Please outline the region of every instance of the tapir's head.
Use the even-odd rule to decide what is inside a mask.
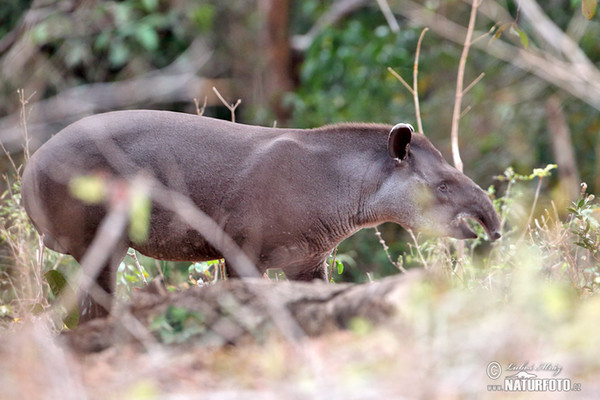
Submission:
[[[408,124],[397,124],[391,129],[388,139],[388,152],[394,163],[384,189],[389,194],[395,191],[395,197],[402,201],[391,210],[393,220],[405,227],[428,233],[462,239],[476,238],[477,236],[468,226],[464,219],[473,219],[483,226],[490,240],[495,240],[501,237],[498,215],[486,193],[468,177],[447,163],[441,154],[424,135],[415,133],[413,127]]]

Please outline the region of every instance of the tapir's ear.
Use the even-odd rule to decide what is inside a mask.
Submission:
[[[410,144],[414,130],[413,126],[409,124],[405,123],[399,123],[392,128],[389,135],[388,140],[388,147],[389,155],[393,158],[400,160],[404,160],[407,155],[409,151]]]

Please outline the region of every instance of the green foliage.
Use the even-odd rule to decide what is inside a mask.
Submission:
[[[512,167],[508,167],[504,172],[503,175],[496,176],[495,179],[501,182],[508,182],[511,184],[521,181],[530,181],[536,178],[542,178],[551,176],[551,171],[557,168],[557,164],[550,164],[543,168],[537,168],[533,169],[532,173],[527,175],[523,175],[516,173]]]
[[[150,221],[152,205],[151,199],[148,193],[140,189],[139,189],[131,194],[129,213],[130,217],[129,234],[130,239],[135,243],[144,243],[148,238],[150,226]]]
[[[2,0],[2,4],[0,8],[0,38],[10,31],[15,28],[22,15],[30,6],[33,0]]]
[[[600,244],[600,225],[597,219],[593,217],[594,213],[598,214],[599,208],[592,203],[595,199],[594,195],[583,194],[569,209],[571,212],[574,219],[573,233],[579,237],[579,241],[576,244],[588,250],[600,261],[597,256]]]
[[[189,338],[202,333],[206,331],[205,321],[203,316],[197,313],[184,308],[172,306],[168,306],[163,314],[156,317],[151,323],[150,330],[159,337],[162,342],[167,344],[180,343],[186,342]]]
[[[145,287],[148,280],[151,276],[149,272],[144,267],[142,264],[136,265],[123,261],[119,266],[117,272],[117,282],[123,290],[118,290],[118,293],[121,292],[121,297],[126,297],[125,294],[130,294],[135,289],[140,289]]]
[[[197,285],[201,285],[205,283],[215,283],[219,276],[219,268],[225,260],[211,260],[204,262],[198,262],[191,264],[188,268],[189,279],[192,284]]]
[[[87,175],[83,176],[78,176],[72,179],[69,183],[69,190],[72,195],[86,203],[91,204],[97,204],[105,200],[107,191],[107,186],[105,180],[96,175]]]
[[[593,18],[596,12],[597,5],[598,1],[596,0],[581,0],[582,6],[582,15],[589,20]]]
[[[287,101],[293,105],[294,125],[306,127],[313,127],[333,122],[359,120],[364,121],[395,122],[399,115],[407,115],[412,104],[409,95],[404,95],[396,79],[387,70],[388,66],[404,73],[412,70],[412,54],[410,50],[415,48],[418,34],[416,29],[404,29],[398,34],[392,33],[379,12],[365,12],[358,17],[350,20],[341,26],[330,27],[315,39],[308,51],[300,73],[301,83],[296,93],[288,95]]]
[[[34,42],[51,54],[60,54],[67,71],[75,72],[78,76],[88,82],[112,80],[113,76],[127,66],[135,63],[134,70],[149,65],[158,68],[166,66],[189,45],[197,33],[206,33],[212,30],[215,17],[215,6],[210,3],[187,2],[178,7],[171,7],[166,0],[125,0],[123,1],[106,1],[92,7],[79,6],[74,10],[62,10],[58,8],[33,28],[32,35]]]
[[[52,293],[55,299],[61,299],[61,298],[73,300],[76,298],[75,292],[69,284],[63,274],[56,270],[50,270],[44,274],[44,276],[50,287]],[[66,314],[62,319],[63,322],[67,328],[72,329],[77,328],[79,321],[79,309],[76,303],[68,307],[70,309],[62,311]]]

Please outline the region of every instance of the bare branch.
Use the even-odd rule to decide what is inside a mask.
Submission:
[[[473,45],[493,56],[524,70],[569,93],[590,105],[600,110],[600,71],[588,61],[580,62],[566,61],[548,52],[542,53],[531,46],[526,50],[519,45],[512,45],[505,41],[499,39],[490,44],[483,41],[471,41]],[[441,36],[454,42],[463,44],[467,29],[443,16],[424,9],[422,5],[409,0],[405,0],[397,12],[416,22],[429,27]],[[483,2],[480,11],[491,20],[496,23],[495,18],[505,19],[510,18],[510,14],[496,2]],[[564,39],[564,32],[562,36],[558,36],[556,42],[564,40],[573,41],[569,38]],[[476,34],[484,34],[480,32]]]
[[[470,105],[466,107],[461,113],[459,117],[461,119],[473,108]]]
[[[409,229],[406,231],[408,231],[415,245],[416,250],[419,257],[422,263],[423,263],[424,269],[429,269],[429,266],[427,262],[420,249],[420,247],[417,239],[412,230],[413,229]]]
[[[229,104],[223,97],[215,87],[213,85],[212,89],[223,104],[230,110],[231,114],[231,121],[235,123],[235,111],[241,102],[241,99],[238,99],[236,103]]]
[[[147,285],[148,283],[144,273],[144,270],[137,256],[136,250],[134,249],[129,249],[132,251],[128,251],[127,255],[133,258],[133,259],[144,284]]]
[[[383,238],[380,232],[377,227],[374,227],[375,233],[378,238],[381,245],[390,263],[400,270],[401,272],[406,273],[407,271],[402,265],[402,263],[393,261],[389,252],[389,248]]]
[[[485,74],[483,71],[479,76],[468,85],[463,91],[463,95],[465,94],[482,79],[485,75]]]
[[[195,105],[197,115],[201,117],[204,113],[206,108],[207,102],[208,97],[206,96],[205,95],[202,107],[199,107],[199,100],[198,98],[194,98],[193,100]]]
[[[462,172],[463,170],[463,164],[460,155],[458,140],[458,133],[462,104],[462,98],[464,94],[464,78],[466,63],[471,43],[477,13],[477,9],[481,3],[481,1],[473,0],[470,17],[462,53],[459,62],[457,77],[457,81],[455,97],[455,102],[453,112],[451,132],[451,138],[452,152],[454,164],[457,169]]]
[[[34,146],[56,132],[57,127],[63,127],[77,119],[96,112],[113,110],[140,104],[146,105],[181,100],[187,101],[205,88],[205,80],[196,75],[198,71],[210,58],[212,54],[200,39],[191,45],[180,57],[167,67],[127,80],[109,83],[96,83],[78,86],[63,90],[55,96],[41,101],[29,103],[31,110],[35,110],[27,122],[28,136]],[[0,138],[9,152],[21,151],[23,142],[22,117],[20,111],[0,119]]]
[[[392,32],[396,33],[400,31],[400,29],[399,25],[394,16],[387,1],[388,0],[377,0],[377,2],[386,20],[386,21]]]
[[[388,67],[387,70],[399,80],[410,93],[414,95],[413,90],[413,89],[397,72],[390,67]]]
[[[396,71],[389,67],[387,68],[389,72],[396,77],[413,96],[414,105],[417,124],[417,128],[420,133],[424,133],[420,111],[420,103],[418,93],[418,66],[421,46],[424,35],[428,30],[428,28],[424,28],[420,35],[417,45],[413,67],[413,84],[412,88]]]
[[[420,105],[418,93],[418,66],[421,46],[423,38],[425,34],[430,28],[425,27],[420,35],[417,45],[414,64],[413,67],[413,95],[415,110],[416,118],[419,132],[424,133],[420,111]]]

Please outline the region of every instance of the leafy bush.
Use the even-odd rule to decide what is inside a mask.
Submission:
[[[399,83],[387,70],[388,66],[407,73],[412,70],[412,50],[416,45],[418,34],[417,30],[410,28],[397,33],[391,32],[384,19],[378,11],[366,11],[359,16],[345,23],[342,30],[335,27],[328,28],[320,36],[316,38],[306,53],[300,74],[301,83],[294,94],[289,94],[287,100],[293,107],[294,126],[313,127],[335,122],[348,121],[372,121],[375,116],[378,122],[396,123],[399,117],[412,114],[412,98],[398,91]]]

